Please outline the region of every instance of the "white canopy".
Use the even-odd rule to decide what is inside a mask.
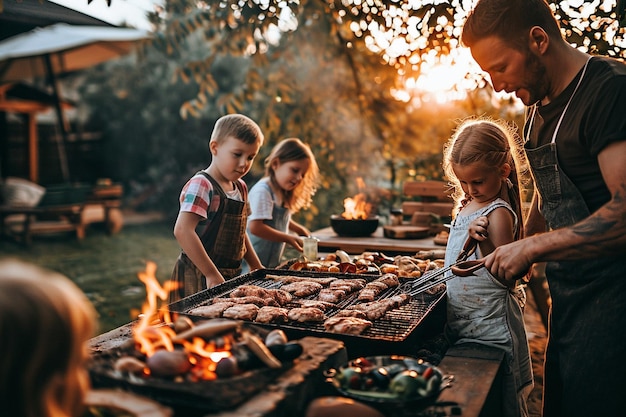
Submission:
[[[130,52],[137,42],[151,37],[147,31],[136,29],[109,27],[87,26],[74,26],[63,23],[40,28],[6,39],[0,43],[0,81],[5,82],[23,80],[48,74],[43,57],[49,56],[52,66],[53,74],[57,75],[75,71],[93,66],[108,60],[121,56]]]

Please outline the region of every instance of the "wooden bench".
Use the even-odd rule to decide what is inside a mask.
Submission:
[[[120,209],[121,205],[121,200],[123,193],[123,188],[121,184],[109,184],[107,185],[96,185],[87,199],[82,216],[82,222],[86,224],[100,222],[104,223],[108,234],[114,234],[120,231],[123,225],[123,217]]]
[[[442,218],[446,219],[450,218],[454,205],[453,201],[450,197],[451,191],[447,183],[441,181],[429,180],[427,181],[408,181],[403,184],[403,195],[412,199],[402,203],[402,211],[404,216],[410,217],[416,212],[421,212],[432,213]]]
[[[0,235],[12,237],[19,242],[26,244],[31,244],[33,235],[58,233],[65,232],[71,232],[76,234],[77,239],[82,240],[85,235],[85,226],[81,221],[81,213],[83,209],[83,204],[74,204],[47,206],[28,207],[12,206],[0,206]]]

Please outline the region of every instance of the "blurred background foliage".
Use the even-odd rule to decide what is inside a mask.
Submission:
[[[465,76],[446,93],[464,93],[440,102],[418,88],[408,88],[407,80],[417,80],[446,66],[466,65],[458,54],[460,29],[473,2],[460,0],[384,1],[280,0],[250,1],[234,0],[167,0],[149,17],[154,26],[154,40],[140,51],[140,60],[124,59],[91,70],[80,85],[81,105],[89,109],[83,122],[87,130],[103,131],[105,157],[110,177],[125,184],[127,203],[137,210],[160,210],[173,219],[178,209],[178,195],[183,184],[196,170],[205,168],[211,162],[207,144],[214,122],[224,114],[238,112],[248,115],[261,125],[267,139],[249,175],[245,178],[250,186],[263,175],[263,162],[274,144],[286,137],[299,137],[313,148],[324,179],[311,208],[295,217],[312,229],[328,226],[328,215],[343,211],[343,199],[358,192],[356,178],[363,179],[382,216],[401,200],[401,183],[409,179],[442,179],[441,148],[460,120],[470,116],[502,117],[521,126],[524,112],[515,98],[495,94],[480,70],[467,64]],[[623,2],[591,1],[552,2],[569,42],[591,52],[624,58],[624,28],[619,26]],[[431,66],[448,57],[443,66]]]

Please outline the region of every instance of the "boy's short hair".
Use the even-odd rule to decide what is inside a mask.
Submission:
[[[527,49],[529,30],[534,26],[542,27],[553,39],[562,38],[559,26],[549,5],[545,0],[480,0],[469,14],[462,31],[461,40],[463,45],[471,48],[476,42],[491,36],[497,37],[507,42],[516,49],[523,51]]]
[[[258,142],[262,144],[264,140],[264,136],[258,124],[248,117],[241,114],[232,114],[223,116],[217,120],[210,138],[210,142],[214,142],[221,143],[229,137],[233,137],[242,141],[247,144],[253,144]]]

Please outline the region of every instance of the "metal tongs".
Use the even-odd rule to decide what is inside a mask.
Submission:
[[[412,282],[410,290],[406,292],[412,296],[414,296],[451,279],[458,276],[463,277],[473,275],[474,272],[484,266],[484,260],[467,260],[468,257],[475,253],[479,241],[469,236],[466,241],[454,264],[445,267],[426,274]],[[452,274],[445,276],[450,270]]]

